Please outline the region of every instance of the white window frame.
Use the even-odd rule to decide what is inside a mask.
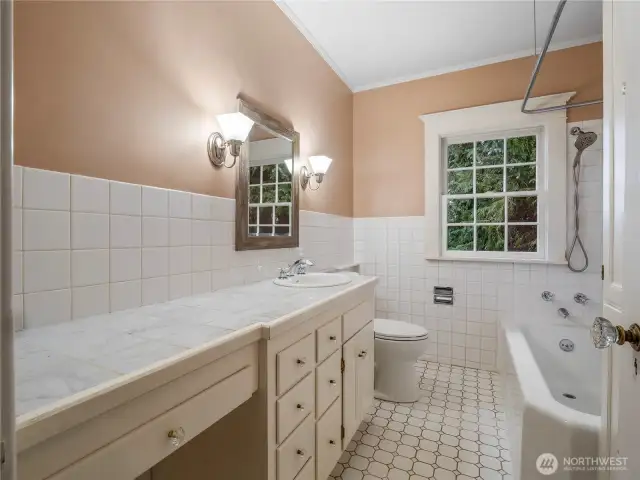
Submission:
[[[425,139],[425,251],[427,259],[439,260],[494,261],[533,263],[565,264],[567,217],[566,208],[567,202],[566,167],[567,149],[566,110],[561,110],[537,114],[524,114],[520,111],[521,101],[514,101],[419,116],[424,123]],[[445,190],[446,168],[444,160],[448,141],[471,138],[510,136],[518,135],[518,130],[525,134],[534,131],[538,132],[537,139],[538,252],[494,252],[446,251],[446,204],[443,200]],[[570,92],[530,99],[532,108],[554,106],[566,104],[576,92]]]

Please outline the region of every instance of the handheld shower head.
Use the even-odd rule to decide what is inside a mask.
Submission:
[[[576,149],[581,153],[584,150],[595,143],[597,139],[597,135],[592,132],[584,132],[578,127],[574,127],[570,131],[571,135],[577,136],[575,144]]]
[[[578,127],[574,127],[570,129],[570,134],[577,137],[575,144],[577,151],[573,164],[574,198],[574,211],[575,233],[570,248],[567,249],[565,256],[567,260],[569,270],[576,272],[583,272],[588,268],[589,262],[589,258],[580,236],[579,207],[579,188],[581,164],[581,157],[584,150],[593,145],[597,139],[597,135],[593,132],[584,132]],[[585,260],[583,267],[575,267],[571,257],[577,245],[582,252]]]

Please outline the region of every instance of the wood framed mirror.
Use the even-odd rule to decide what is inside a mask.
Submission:
[[[255,122],[240,152],[236,184],[236,214],[235,247],[237,251],[248,250],[290,248],[299,247],[299,133],[287,125],[239,97],[239,111]]]

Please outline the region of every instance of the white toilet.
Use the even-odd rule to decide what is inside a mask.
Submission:
[[[374,319],[375,379],[374,385],[376,398],[397,402],[416,402],[420,396],[418,387],[419,377],[414,366],[419,356],[427,350],[428,340],[428,331],[420,326],[401,321],[382,319]]]

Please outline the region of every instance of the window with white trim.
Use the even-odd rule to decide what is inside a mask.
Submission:
[[[537,176],[539,168],[537,145],[542,132],[538,130],[499,133],[467,137],[445,139],[444,157],[443,206],[443,243],[449,252],[506,252],[537,253],[539,244],[538,201],[539,194]]]
[[[425,252],[428,259],[455,260],[489,260],[493,261],[563,263],[566,245],[567,217],[566,209],[567,147],[566,112],[560,110],[534,115],[523,114],[520,110],[520,100],[424,115],[419,118],[424,122],[425,140]],[[574,93],[566,93],[530,99],[538,107],[556,106],[567,102]]]

